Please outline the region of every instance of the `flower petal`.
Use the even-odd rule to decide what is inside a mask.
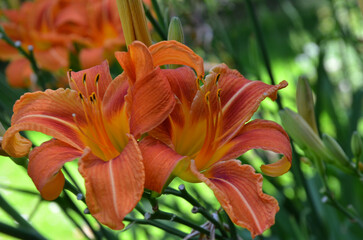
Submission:
[[[130,131],[137,139],[139,135],[148,131],[155,127],[164,121],[171,112],[175,104],[175,99],[168,82],[165,76],[164,76],[159,68],[157,68],[141,79],[136,82],[132,92],[132,103],[130,107]]]
[[[214,165],[204,173],[199,173],[192,161],[191,168],[194,174],[211,188],[223,208],[228,214],[232,221],[236,224],[249,230],[253,238],[257,235],[261,234],[267,229],[273,225],[275,220],[275,215],[279,209],[277,201],[271,196],[267,195],[262,192],[262,177],[260,174],[256,174],[251,166],[247,165],[241,165],[239,160],[232,160],[224,162],[220,162]]]
[[[175,106],[168,119],[167,119],[161,124],[155,128],[149,131],[149,136],[150,135],[160,140],[168,146],[173,148],[173,144],[171,139],[172,133],[171,131],[178,131],[174,128],[184,129],[186,124],[189,117],[191,106],[195,95],[198,89],[196,85],[196,78],[195,74],[191,68],[187,67],[182,67],[175,69],[163,69],[162,71],[163,75],[167,78],[173,92],[177,99]]]
[[[230,69],[225,65],[219,65],[211,70],[213,74],[220,74],[218,85],[221,90],[220,94],[223,114],[223,132],[225,133],[226,141],[234,136],[252,116],[257,110],[261,102],[267,97],[269,97],[273,100],[275,100],[277,96],[277,91],[287,86],[287,82],[283,81],[275,86],[266,84],[260,81],[251,81],[246,79],[236,71]]]
[[[196,77],[196,76],[192,69],[188,67],[179,67],[181,68],[173,69],[163,69],[162,71],[163,75],[167,78],[173,92],[176,96],[181,102],[183,104],[184,104],[190,108],[193,100],[198,89],[196,85],[197,84]]]
[[[44,143],[40,146],[33,149],[29,155],[28,173],[31,178],[44,199],[49,200],[53,200],[57,198],[63,189],[64,184],[65,180],[63,174],[60,170],[65,163],[74,160],[82,155],[82,151],[71,146],[56,139],[53,139]]]
[[[126,72],[130,79],[131,83],[133,83],[139,79],[142,79],[154,69],[153,60],[149,51],[147,47],[143,43],[138,41],[134,41],[129,47],[129,52],[116,52],[115,55],[116,58],[125,72]]]
[[[245,125],[237,136],[228,143],[219,149],[216,154],[218,155],[218,151],[224,152],[224,156],[220,159],[221,161],[231,159],[239,156],[251,149],[258,149],[269,150],[284,155],[284,157],[275,163],[261,166],[261,170],[267,175],[272,176],[279,176],[287,172],[291,166],[292,156],[291,147],[288,135],[280,125],[272,121],[256,119],[250,122]]]
[[[118,157],[106,162],[99,159],[91,154],[88,147],[79,162],[79,170],[85,180],[86,190],[86,202],[91,214],[99,221],[111,228],[117,230],[122,229],[125,225],[121,222],[127,214],[133,209],[141,198],[143,191],[145,177],[142,156],[135,139],[129,134],[129,142]]]
[[[29,148],[29,142],[23,138],[18,134],[19,131],[28,130],[38,131],[56,138],[71,145],[76,148],[83,149],[83,144],[80,138],[80,134],[72,116],[72,114],[76,114],[78,122],[81,124],[85,122],[83,109],[80,102],[77,92],[67,89],[60,89],[56,90],[47,90],[43,92],[25,93],[15,104],[13,109],[14,113],[12,117],[12,125],[4,134],[2,148],[12,156],[17,157],[23,156],[27,153],[24,149]]]
[[[144,164],[145,170],[145,188],[161,193],[166,183],[170,180],[171,174],[173,170],[177,164],[183,157],[170,148],[166,145],[155,139],[150,137],[145,137],[139,144],[140,149],[143,155]]]
[[[67,77],[69,77],[69,83],[71,88],[80,92],[86,97],[90,96],[93,92],[97,94],[98,97],[102,100],[105,92],[112,80],[110,73],[109,66],[107,61],[103,61],[101,65],[98,65],[88,69],[76,72],[71,72],[71,75]],[[97,77],[100,79],[96,82]],[[84,82],[85,79],[85,84]]]
[[[46,69],[50,71],[55,71],[60,69],[61,68],[65,68],[69,66],[68,53],[69,53],[67,48],[63,47],[53,47],[49,49],[44,51],[34,51],[34,55],[36,60],[40,67]]]
[[[80,62],[82,69],[94,67],[94,66],[102,64],[105,58],[104,57],[104,49],[101,47],[97,48],[88,48],[90,49],[85,48],[81,50],[79,56]]]
[[[27,59],[21,58],[22,59],[15,60],[11,62],[10,62],[5,71],[7,80],[10,86],[14,87],[23,88],[29,87],[31,84],[30,77],[32,73],[32,69],[31,68],[30,63]]]
[[[162,41],[157,43],[150,46],[149,49],[151,53],[155,67],[168,64],[179,64],[188,66],[192,68],[196,71],[197,76],[200,77],[204,76],[204,70],[203,59],[192,51],[188,46],[176,41],[173,40],[169,41]]]
[[[103,121],[105,122],[104,126],[108,136],[115,147],[120,151],[125,147],[128,141],[128,138],[125,134],[130,132],[128,112],[127,111],[125,101],[125,96],[127,95],[129,86],[127,78],[127,75],[123,73],[116,77],[110,84],[105,93],[103,103]]]

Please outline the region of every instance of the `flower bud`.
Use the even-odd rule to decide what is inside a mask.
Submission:
[[[172,18],[169,25],[168,34],[168,40],[175,40],[179,42],[184,43],[184,34],[181,22],[179,18],[177,17],[172,17]]]
[[[279,111],[283,127],[292,138],[299,146],[302,150],[307,151],[311,155],[308,157],[320,157],[318,158],[329,160],[330,158],[327,153],[326,148],[321,140],[317,134],[312,129],[308,123],[298,114],[294,112],[287,108]]]
[[[143,42],[146,46],[150,46],[152,42],[151,41],[151,37],[148,28],[142,0],[117,0],[117,4],[120,18],[126,43],[126,45],[130,45],[133,41],[137,40]]]
[[[345,152],[344,151],[335,139],[330,136],[326,134],[323,134],[323,140],[324,144],[330,152],[331,154],[332,160],[336,163],[346,166],[350,165],[349,159]]]
[[[362,151],[363,145],[362,140],[358,132],[356,131],[355,131],[352,136],[351,141],[351,149],[354,156],[355,157],[358,159],[359,159],[362,153]]]
[[[298,112],[310,126],[314,132],[318,134],[318,131],[316,123],[314,108],[314,103],[311,89],[307,79],[303,76],[299,78],[297,86],[296,96],[297,108]]]

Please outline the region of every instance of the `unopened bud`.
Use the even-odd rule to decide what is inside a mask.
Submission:
[[[314,103],[313,99],[312,92],[307,79],[303,76],[299,78],[297,86],[296,95],[297,108],[298,112],[310,126],[314,132],[318,134],[318,131],[316,123],[314,108]]]
[[[17,40],[19,41],[15,41],[14,44],[14,46],[18,48],[21,46],[21,41]]]
[[[151,219],[151,215],[152,216],[150,212],[146,212],[144,215],[144,219],[147,220]]]
[[[339,163],[345,166],[346,166],[350,164],[349,159],[345,152],[344,151],[335,139],[330,136],[326,134],[323,134],[323,140],[324,144],[330,152],[331,153],[330,156],[331,156],[333,161],[337,163]]]
[[[362,140],[358,132],[356,131],[355,131],[352,136],[351,141],[351,149],[353,154],[357,159],[361,157],[363,145]]]
[[[82,193],[78,193],[77,196],[77,200],[82,200],[83,198],[83,194]]]
[[[177,17],[172,17],[172,18],[169,25],[168,34],[168,40],[175,40],[179,42],[184,43],[184,34],[181,22],[179,18]]]
[[[312,129],[308,123],[298,114],[294,112],[287,108],[279,111],[283,127],[292,138],[303,150],[313,154],[313,155],[322,159],[331,159],[327,155],[326,148],[321,140],[317,134]]]

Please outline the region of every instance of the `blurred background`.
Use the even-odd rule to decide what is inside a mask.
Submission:
[[[275,178],[264,176],[264,191],[278,199],[280,207],[275,225],[255,239],[363,239],[363,179],[358,166],[362,156],[352,142],[352,136],[355,131],[360,141],[363,135],[363,0],[306,0],[302,1],[286,0],[202,0],[187,1],[171,0],[145,1],[149,21],[153,41],[157,42],[166,38],[169,21],[174,16],[179,17],[183,26],[185,43],[204,59],[206,70],[219,63],[225,63],[231,68],[236,69],[250,80],[259,80],[271,84],[286,80],[290,85],[279,92],[279,99],[276,103],[266,99],[254,117],[268,119],[282,123],[278,112],[286,107],[297,112],[296,91],[299,79],[305,79],[311,87],[315,104],[315,113],[319,139],[325,134],[335,139],[349,166],[356,166],[357,171],[346,170],[333,160],[320,158],[325,168],[323,176],[316,165],[317,160],[309,154],[309,143],[293,142],[294,152],[292,169],[285,175]],[[21,10],[24,1],[2,0],[0,4],[0,22],[13,45],[0,39],[0,120],[5,129],[9,127],[13,104],[25,92],[66,86],[65,78],[67,69],[77,70],[94,65],[98,61],[86,62],[87,55],[109,60],[113,77],[122,72],[111,53],[125,48],[118,20],[117,8],[112,7],[112,1],[103,1],[101,16],[93,26],[90,20],[82,19],[70,10],[57,20],[54,16],[61,13],[65,5],[70,6],[72,1],[50,0],[54,23],[41,28],[35,23],[29,27],[30,17],[37,11]],[[65,191],[57,200],[50,202],[42,200],[23,167],[6,157],[0,157],[0,239],[26,238],[25,232],[30,231],[49,239],[176,239],[177,237],[150,225],[139,223],[132,223],[123,231],[104,230],[89,214],[83,214],[86,205]],[[199,225],[207,221],[200,215],[191,213],[192,205],[177,196],[164,195],[159,198],[160,209],[183,217]],[[191,194],[213,213],[220,208],[211,191],[202,184],[184,184]],[[258,150],[251,151],[240,157],[241,162],[252,164],[258,172],[260,164],[275,158],[271,153]],[[58,64],[55,70],[41,62],[42,54],[48,54],[55,49],[58,56],[64,56],[65,64]],[[86,31],[77,36],[66,34],[53,36],[50,29],[54,26],[68,30],[78,24],[86,24]],[[16,48],[17,43],[29,53],[29,45],[33,45],[33,56],[38,63],[39,71],[35,72]],[[66,171],[82,189],[84,180],[78,175],[76,162],[66,163]],[[37,133],[25,132],[36,146],[50,137]],[[190,228],[171,221],[163,221],[187,234],[191,232]],[[238,227],[237,231],[241,239],[252,239],[248,231]],[[84,5],[87,11],[95,11],[94,0]],[[175,179],[171,186],[175,189],[184,182]],[[151,205],[142,200],[142,206],[150,213]],[[143,219],[142,215],[136,211],[129,214],[133,217]],[[23,11],[23,18],[16,17],[15,11]],[[91,17],[100,15],[94,12],[83,16]],[[42,41],[48,43],[39,46],[33,44]],[[19,222],[25,220],[29,226],[24,223],[19,228]],[[297,137],[288,131],[293,140]],[[24,34],[29,31],[35,34]]]

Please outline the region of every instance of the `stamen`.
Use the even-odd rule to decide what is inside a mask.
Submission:
[[[100,74],[97,74],[95,78],[95,84],[98,84],[98,82],[100,78]]]
[[[78,93],[78,94],[82,102],[84,101],[84,98],[81,92]]]
[[[218,73],[216,77],[215,84],[219,84],[218,83],[220,77],[220,73]]]
[[[209,106],[209,99],[210,91],[208,91],[205,95],[205,101]]]
[[[87,85],[88,85],[86,81],[87,76],[85,72],[82,77],[82,80],[85,87],[86,93],[87,96],[91,95],[89,94]]]
[[[200,89],[199,78],[196,78],[196,86],[199,91]]]
[[[72,75],[72,71],[71,68],[68,72],[68,77],[73,83],[75,87],[78,92],[81,92],[77,84],[73,78],[72,79],[71,73]]]
[[[220,96],[221,90],[220,87],[217,91],[217,97],[220,102]]]
[[[205,83],[205,76],[203,74],[200,79],[202,82],[204,86]]]
[[[100,74],[97,74],[95,78],[96,93],[98,97],[99,95],[99,87],[98,83],[100,78]]]

